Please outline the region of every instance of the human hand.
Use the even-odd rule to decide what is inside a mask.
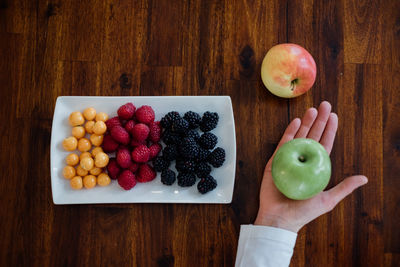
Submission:
[[[306,224],[323,214],[332,210],[337,204],[354,190],[359,187],[367,183],[367,177],[360,175],[352,176],[345,179],[340,183],[334,187],[326,191],[321,192],[312,198],[305,200],[292,200],[283,195],[276,187],[272,178],[271,168],[273,158],[277,150],[285,143],[295,138],[311,138],[321,143],[330,155],[334,141],[338,124],[338,119],[336,114],[331,112],[331,105],[325,101],[319,105],[318,112],[314,107],[307,110],[302,120],[298,118],[294,119],[287,127],[273,155],[269,160],[265,168],[260,191],[260,204],[258,213],[254,225],[260,225],[271,226],[297,232]]]

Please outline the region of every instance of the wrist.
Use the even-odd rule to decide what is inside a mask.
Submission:
[[[279,228],[290,231],[296,233],[300,230],[302,226],[297,226],[297,225],[290,222],[284,218],[278,215],[269,215],[271,214],[266,215],[262,215],[258,214],[255,221],[254,220],[254,225],[268,226],[272,227]]]

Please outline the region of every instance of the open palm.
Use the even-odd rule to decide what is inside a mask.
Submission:
[[[296,118],[289,124],[282,137],[273,156],[269,160],[265,168],[260,191],[260,205],[257,217],[254,224],[259,225],[265,225],[277,227],[296,232],[306,224],[321,215],[333,209],[335,205],[357,188],[367,182],[367,177],[359,175],[348,177],[330,190],[324,191],[309,199],[305,200],[291,200],[278,191],[273,182],[271,170],[272,162],[274,156],[277,150],[285,143],[295,138],[311,138],[321,143],[330,155],[334,141],[338,125],[338,119],[336,114],[331,112],[331,105],[325,101],[320,104],[319,109],[311,108],[307,110],[302,120]]]

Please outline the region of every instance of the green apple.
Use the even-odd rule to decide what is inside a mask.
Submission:
[[[291,199],[300,200],[311,198],[320,192],[325,189],[330,179],[331,173],[331,163],[329,155],[323,146],[314,140],[303,138],[298,138],[290,141],[281,146],[274,157],[272,164],[272,174],[273,180],[277,188],[281,192],[287,197]]]

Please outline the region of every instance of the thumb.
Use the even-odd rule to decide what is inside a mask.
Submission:
[[[337,204],[356,189],[361,186],[367,183],[368,181],[367,177],[366,177],[362,175],[355,175],[357,176],[352,176],[345,179],[337,185],[329,190],[328,190],[324,193],[327,195],[327,199],[329,199],[329,208],[330,210],[334,208]]]

